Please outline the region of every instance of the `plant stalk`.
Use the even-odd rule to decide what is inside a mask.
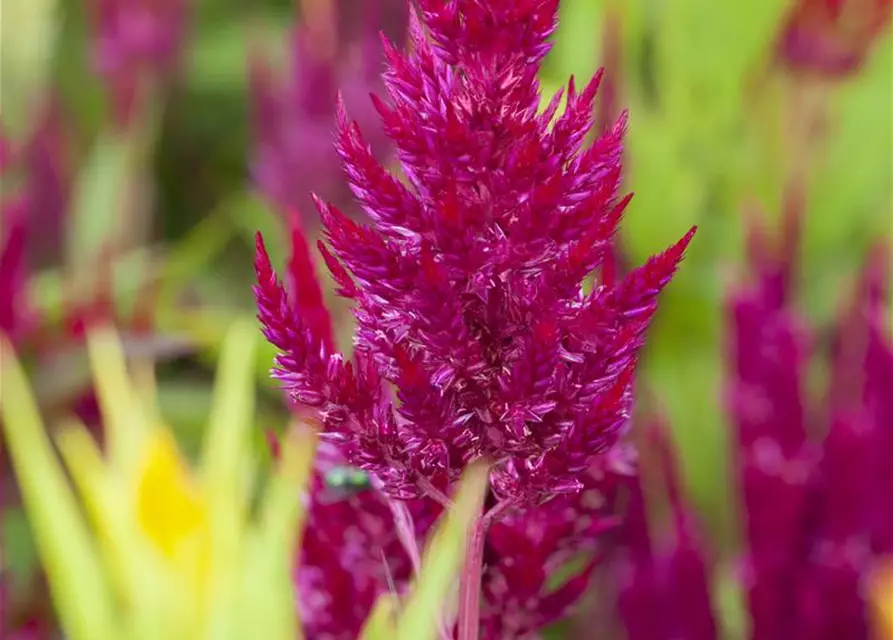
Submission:
[[[458,640],[478,640],[480,627],[480,610],[481,588],[483,565],[484,545],[488,529],[496,521],[512,506],[512,502],[507,500],[498,503],[487,512],[479,515],[475,520],[472,527],[464,567],[460,575],[459,596],[458,631]]]

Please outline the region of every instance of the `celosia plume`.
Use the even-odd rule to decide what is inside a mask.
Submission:
[[[710,569],[697,526],[681,492],[676,463],[664,425],[657,423],[648,426],[649,439],[657,459],[657,479],[664,488],[670,509],[671,535],[656,534],[649,525],[642,479],[638,474],[629,478],[630,499],[622,532],[623,545],[614,566],[618,594],[617,613],[626,629],[628,640],[657,640],[661,638],[688,638],[692,640],[712,640],[717,637],[717,628],[710,599]]]
[[[326,473],[345,462],[343,457],[331,443],[323,443],[318,451],[313,475],[311,479],[306,531],[303,536],[301,553],[297,559],[295,580],[301,619],[308,637],[354,640],[358,635],[377,598],[395,588],[401,596],[413,575],[411,561],[397,534],[393,515],[386,498],[374,488],[346,496],[332,495],[331,489],[326,486]],[[421,542],[441,510],[431,500],[419,500],[408,503],[415,529],[412,535]]]
[[[488,534],[484,551],[484,571],[482,576],[481,637],[485,639],[537,637],[541,630],[568,615],[586,591],[592,573],[602,558],[605,532],[613,531],[618,522],[614,516],[618,475],[612,461],[613,453],[608,453],[603,467],[581,477],[584,489],[576,494],[560,496],[542,505],[514,510],[493,524]]]
[[[382,54],[379,44],[379,30],[383,28],[390,38],[402,37],[405,30],[405,3],[401,0],[366,0],[359,11],[356,3],[343,0],[305,0],[290,38],[290,54],[285,78],[277,79],[263,57],[255,55],[249,64],[255,140],[251,171],[259,190],[281,210],[297,209],[306,212],[313,207],[308,193],[313,189],[340,204],[349,204],[350,194],[340,177],[337,156],[332,147],[332,135],[334,106],[339,85],[348,104],[367,130],[376,132],[371,138],[376,157],[382,158],[388,145],[377,124],[374,109],[368,101],[369,92],[381,89]]]
[[[119,124],[126,125],[139,107],[147,88],[170,77],[175,69],[185,34],[188,18],[189,0],[90,0],[89,5],[94,38],[93,65],[96,72],[104,79],[115,118]]]
[[[807,73],[828,77],[846,76],[855,72],[861,67],[875,42],[888,26],[893,15],[893,2],[889,0],[797,0],[788,14],[777,47],[777,56],[783,65],[794,72]]]
[[[893,436],[889,393],[879,391],[893,386],[893,352],[883,326],[883,309],[876,291],[885,289],[878,276],[884,269],[871,263],[857,292],[856,302],[838,324],[832,346],[831,375],[825,405],[814,402],[806,392],[807,361],[816,339],[800,321],[790,296],[775,296],[764,279],[732,301],[734,344],[730,408],[738,431],[738,446],[735,455],[744,507],[743,522],[747,547],[743,568],[755,637],[868,637],[867,610],[859,587],[880,555],[891,553],[889,532],[893,501],[889,460]]]
[[[678,243],[616,283],[584,293],[582,282],[601,263],[629,199],[617,194],[625,116],[586,146],[599,75],[578,92],[572,80],[567,91],[567,110],[556,118],[559,96],[540,114],[537,74],[556,24],[557,0],[494,1],[462,0],[448,3],[426,2],[410,22],[411,53],[402,53],[385,40],[387,101],[374,99],[387,135],[395,144],[408,185],[384,170],[339,102],[336,145],[353,192],[374,223],[359,225],[330,204],[317,200],[328,243],[318,245],[342,295],[352,300],[357,321],[353,360],[329,349],[304,310],[296,314],[258,235],[256,299],[265,336],[279,349],[276,372],[291,400],[314,410],[327,437],[338,444],[351,463],[374,474],[392,496],[406,499],[445,491],[469,461],[482,456],[495,460],[490,479],[500,500],[533,501],[582,489],[580,478],[594,458],[613,447],[629,417],[635,361],[662,288],[668,283],[694,233],[693,228]]]
[[[893,349],[887,327],[885,251],[872,256],[855,291],[855,300],[837,320],[830,343],[823,346],[801,320],[793,303],[795,252],[772,252],[762,237],[752,238],[753,281],[730,299],[731,372],[727,405],[736,428],[732,460],[741,498],[742,554],[734,577],[740,579],[749,618],[747,636],[756,640],[791,638],[870,638],[873,612],[866,586],[893,553],[893,476],[890,463],[893,446]],[[716,631],[710,596],[717,593],[705,562],[710,555],[693,536],[691,509],[671,490],[674,544],[656,552],[649,540],[640,489],[636,485],[626,525],[627,555],[622,559],[620,613],[631,639],[714,638]],[[820,349],[829,352],[830,377],[820,403],[807,392],[809,357]],[[664,473],[664,483],[672,489],[675,483],[672,471]],[[787,237],[782,245],[792,247],[794,238]]]

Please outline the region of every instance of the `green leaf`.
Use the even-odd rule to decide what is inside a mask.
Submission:
[[[253,251],[255,244],[255,235],[259,230],[267,241],[267,247],[273,265],[284,264],[289,247],[288,238],[282,216],[278,215],[257,192],[250,192],[245,194],[243,199],[226,209],[228,215],[245,242]]]
[[[743,640],[747,635],[749,624],[749,618],[745,592],[735,575],[735,567],[728,565],[724,565],[717,568],[713,597],[719,618],[722,624],[724,633],[723,637],[729,640]]]
[[[228,245],[235,233],[235,229],[230,220],[229,209],[242,207],[247,195],[241,192],[225,201],[206,216],[175,245],[169,251],[163,264],[159,278],[161,283],[158,305],[165,307],[173,307],[177,298],[193,279],[206,270]]]
[[[56,0],[3,0],[0,31],[3,53],[0,57],[0,74],[3,80],[3,89],[0,93],[0,108],[6,135],[17,141],[27,138],[36,124],[34,116],[46,100],[55,45],[59,29]]]
[[[123,315],[132,305],[142,291],[148,275],[158,268],[159,257],[150,249],[142,247],[112,258],[107,268],[114,276],[110,284],[113,303],[116,311]],[[71,293],[72,283],[66,268],[44,270],[28,280],[28,297],[41,317],[56,322],[61,320],[66,310],[66,305],[72,302]]]
[[[480,515],[488,476],[488,466],[481,460],[470,466],[464,473],[453,505],[439,523],[429,542],[425,552],[421,571],[405,603],[398,625],[397,640],[432,640],[437,637],[441,615],[445,609],[445,602],[452,589],[464,559],[467,540],[474,519]]]
[[[40,407],[47,410],[57,409],[75,401],[92,386],[92,375],[87,351],[82,345],[66,345],[54,350],[48,357],[32,367],[33,391]],[[158,335],[122,334],[122,345],[127,358],[148,359],[155,361],[164,361],[194,351],[195,345],[186,337]]]
[[[360,640],[393,640],[398,632],[396,623],[400,605],[399,600],[393,595],[382,595],[376,602],[360,634]]]
[[[138,151],[136,147],[137,141],[133,136],[113,133],[106,133],[97,139],[84,168],[78,177],[69,222],[70,226],[66,235],[68,264],[75,268],[85,268],[96,260],[104,244],[113,238],[120,230],[125,217],[127,190],[135,168]]]
[[[241,621],[246,626],[234,637],[261,637],[282,640],[299,640],[303,637],[294,602],[292,575],[296,550],[301,548],[301,536],[305,514],[302,496],[311,471],[316,445],[315,433],[310,429],[296,424],[291,427],[282,441],[281,458],[263,496],[259,511],[260,528],[246,544],[250,545],[246,566],[247,578],[243,595],[245,616]]]
[[[212,557],[220,564],[210,566],[211,576],[224,576],[235,569],[230,565],[237,556],[242,533],[241,526],[246,520],[248,495],[246,479],[252,475],[254,466],[249,451],[249,430],[253,424],[255,399],[252,371],[244,363],[253,359],[258,336],[254,323],[241,319],[231,326],[223,342],[201,464],[202,483],[206,490],[211,522],[212,540]]]
[[[45,430],[22,368],[5,336],[0,338],[0,345],[3,355],[0,371],[2,378],[2,398],[0,402],[0,416],[14,471],[21,489],[24,503],[44,569],[49,577],[55,607],[71,640],[112,640],[116,638],[112,603],[109,598],[101,562],[79,510],[78,504],[67,481]]]
[[[285,58],[288,24],[285,16],[270,14],[257,14],[246,20],[224,20],[198,33],[189,51],[186,62],[187,86],[194,91],[245,94],[249,56],[254,48],[273,62]]]
[[[574,75],[578,87],[584,85],[600,66],[601,52],[602,28],[605,0],[564,0],[560,5],[559,27],[555,37],[555,45],[546,62],[550,70],[555,72],[548,74],[562,86],[566,84],[570,76]]]
[[[5,507],[2,512],[3,516],[0,531],[2,546],[0,546],[4,553],[0,557],[1,563],[0,570],[8,570],[15,578],[28,578],[39,567],[37,553],[34,545],[33,536],[25,513],[21,508]]]

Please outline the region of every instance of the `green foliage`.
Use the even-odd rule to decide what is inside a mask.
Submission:
[[[307,428],[294,428],[285,438],[281,462],[267,483],[255,517],[248,503],[256,469],[247,438],[254,413],[254,394],[251,371],[243,362],[252,358],[257,335],[251,324],[238,323],[226,332],[204,442],[196,470],[198,510],[194,525],[186,507],[174,507],[191,484],[175,459],[153,458],[154,446],[167,429],[158,426],[154,399],[125,372],[125,354],[114,334],[104,331],[89,336],[91,363],[108,432],[106,461],[80,425],[61,431],[57,444],[78,492],[73,491],[58,461],[19,362],[4,338],[2,421],[11,456],[63,630],[71,639],[111,640],[124,637],[192,637],[201,632],[217,638],[239,638],[259,634],[266,638],[299,639],[291,576],[304,510],[301,494],[312,461],[314,442]],[[365,638],[436,638],[446,601],[464,557],[465,544],[472,520],[480,513],[487,481],[487,465],[475,463],[467,470],[451,508],[431,537],[420,573],[404,604],[384,598],[368,624]],[[184,556],[164,551],[167,537],[175,534],[184,548]],[[141,520],[144,509],[158,509],[151,520]],[[146,473],[160,474],[144,485]]]
[[[0,94],[0,109],[7,135],[21,141],[29,135],[34,124],[31,117],[35,109],[39,107],[49,85],[51,68],[58,28],[57,0],[4,0],[2,16],[0,16],[0,39],[3,45],[3,54],[0,58],[0,73],[3,85]]]
[[[783,136],[795,84],[771,70],[770,57],[786,2],[775,0],[737,3],[685,0],[668,4],[645,0],[627,2],[564,0],[557,45],[547,70],[546,85],[552,91],[571,73],[588,77],[602,56],[604,11],[616,11],[622,21],[621,69],[612,69],[620,86],[620,106],[630,109],[626,185],[636,195],[622,225],[622,241],[636,265],[680,236],[693,223],[700,227],[683,268],[666,294],[650,339],[644,372],[647,386],[655,391],[670,413],[689,486],[719,528],[729,525],[725,457],[727,422],[720,404],[724,371],[723,304],[729,282],[740,275],[744,208],[757,203],[771,218],[777,215],[793,162],[812,164],[806,168],[809,186],[803,260],[805,311],[822,318],[835,307],[871,241],[891,234],[893,159],[890,152],[893,75],[890,37],[881,44],[865,70],[850,81],[818,89],[827,95],[827,144],[805,159],[792,158]]]

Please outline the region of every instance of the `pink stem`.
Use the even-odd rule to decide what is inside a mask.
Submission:
[[[478,640],[480,627],[480,602],[484,547],[485,538],[489,527],[503,515],[514,504],[507,500],[497,504],[487,512],[478,516],[473,523],[464,567],[460,576],[458,626],[458,640]]]

